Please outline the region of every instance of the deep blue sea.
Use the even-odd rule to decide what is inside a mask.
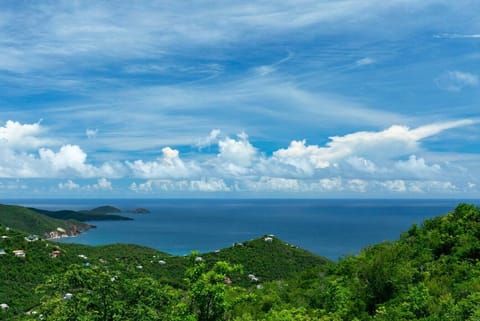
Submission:
[[[240,242],[268,234],[273,234],[285,241],[334,260],[345,255],[358,253],[361,249],[369,245],[386,240],[395,240],[414,223],[420,223],[425,219],[444,214],[454,209],[460,200],[297,200],[260,199],[256,200],[196,199],[192,200],[138,199],[117,199],[103,200],[88,199],[86,200],[17,200],[10,203],[52,210],[67,209],[79,210],[92,208],[103,205],[110,205],[126,210],[141,207],[151,210],[150,214],[129,214],[135,221],[123,221],[91,222],[98,227],[66,241],[92,245],[116,243],[130,243],[144,245],[173,254],[182,255],[195,250],[202,252],[211,251],[230,246],[235,242]],[[480,200],[464,200],[469,203],[480,204]]]

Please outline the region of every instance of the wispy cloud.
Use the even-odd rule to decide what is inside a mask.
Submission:
[[[467,72],[460,71],[454,70],[456,71],[449,71],[444,73],[440,76],[435,79],[435,84],[441,89],[454,92],[458,92],[467,87],[474,87],[478,86],[479,82],[479,78],[477,75]]]
[[[359,59],[355,62],[357,66],[364,66],[373,64],[377,61],[376,60],[370,57],[367,57]]]
[[[480,34],[455,34],[447,33],[443,33],[441,34],[437,34],[433,36],[434,38],[445,39],[480,39]]]

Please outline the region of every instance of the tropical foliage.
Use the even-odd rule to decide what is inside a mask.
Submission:
[[[17,258],[10,255],[0,255],[2,278],[0,300],[9,303],[11,308],[0,313],[5,320],[174,320],[209,321],[219,320],[252,321],[368,320],[375,321],[429,320],[480,320],[480,211],[478,207],[461,203],[456,209],[447,215],[427,220],[420,226],[414,225],[394,242],[386,242],[370,246],[357,255],[346,257],[335,264],[303,251],[274,238],[267,242],[262,238],[210,254],[193,253],[188,257],[175,257],[146,248],[124,245],[105,247],[90,247],[75,245],[62,245],[60,257],[42,262],[34,257],[41,256],[58,245],[44,241],[22,243],[23,234],[17,231],[6,241],[23,245],[27,253],[26,258]],[[283,251],[294,258],[275,261]],[[27,293],[25,284],[34,285],[37,291]],[[267,266],[277,266],[269,275]],[[24,298],[11,301],[13,295]],[[89,259],[79,258],[81,252]],[[9,251],[12,246],[4,246]],[[291,263],[294,268],[286,267]]]

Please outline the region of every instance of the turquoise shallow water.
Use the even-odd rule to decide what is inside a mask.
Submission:
[[[421,223],[424,219],[444,214],[453,209],[461,201],[455,200],[226,200],[154,200],[150,199],[138,200],[18,200],[8,202],[22,205],[48,209],[87,209],[106,204],[125,209],[132,209],[142,207],[149,209],[152,213],[143,215],[130,214],[134,221],[91,222],[98,227],[66,241],[94,245],[117,243],[131,243],[144,245],[173,254],[189,254],[192,250],[211,251],[230,246],[235,242],[240,242],[268,234],[273,234],[285,241],[334,260],[344,255],[358,253],[363,247],[386,240],[394,240],[414,223]],[[467,202],[479,204],[479,200],[467,200]]]

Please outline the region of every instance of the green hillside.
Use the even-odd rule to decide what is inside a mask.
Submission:
[[[76,234],[91,227],[90,225],[74,221],[61,220],[42,215],[24,207],[11,205],[0,205],[0,224],[9,227],[17,229],[33,234],[43,236],[51,231],[56,231],[59,227],[66,230],[70,234]]]
[[[26,242],[24,232],[0,227],[0,233],[9,237],[1,240],[0,249],[4,249],[7,254],[0,254],[0,303],[7,303],[11,308],[0,312],[0,319],[34,321],[100,320],[235,321],[341,321],[345,320],[386,321],[420,320],[425,321],[480,321],[480,209],[474,205],[461,204],[453,211],[443,216],[427,220],[420,226],[414,225],[396,241],[377,244],[364,249],[359,255],[347,257],[334,263],[272,237],[266,236],[211,253],[193,253],[188,257],[174,256],[141,246],[117,244],[98,247],[44,241]],[[25,251],[26,257],[15,257],[12,252],[17,248]],[[27,310],[38,313],[26,315]]]
[[[188,285],[184,278],[191,264],[190,258],[185,256],[174,256],[147,247],[124,244],[115,244],[104,246],[91,246],[52,242],[41,239],[32,243],[24,239],[29,234],[60,227],[67,228],[69,223],[61,220],[53,219],[19,206],[2,206],[2,219],[0,227],[0,234],[7,237],[0,240],[0,248],[7,253],[0,256],[0,295],[0,302],[8,302],[10,307],[8,311],[9,317],[18,316],[38,305],[43,297],[31,289],[41,287],[49,276],[61,275],[77,268],[106,269],[129,279],[135,279],[140,276],[152,278],[164,286],[171,286],[177,289],[186,289]],[[235,273],[230,274],[235,284],[246,287],[255,286],[259,282],[265,282],[293,276],[305,269],[328,263],[327,259],[287,244],[275,238],[268,242],[263,237],[212,253],[196,254],[195,257],[202,257],[205,268],[212,268],[220,261],[236,264],[241,263],[248,274],[256,273],[259,281],[253,282],[245,274]],[[25,258],[19,258],[12,254],[16,250],[24,250]],[[52,257],[53,251],[59,251],[58,257]]]

